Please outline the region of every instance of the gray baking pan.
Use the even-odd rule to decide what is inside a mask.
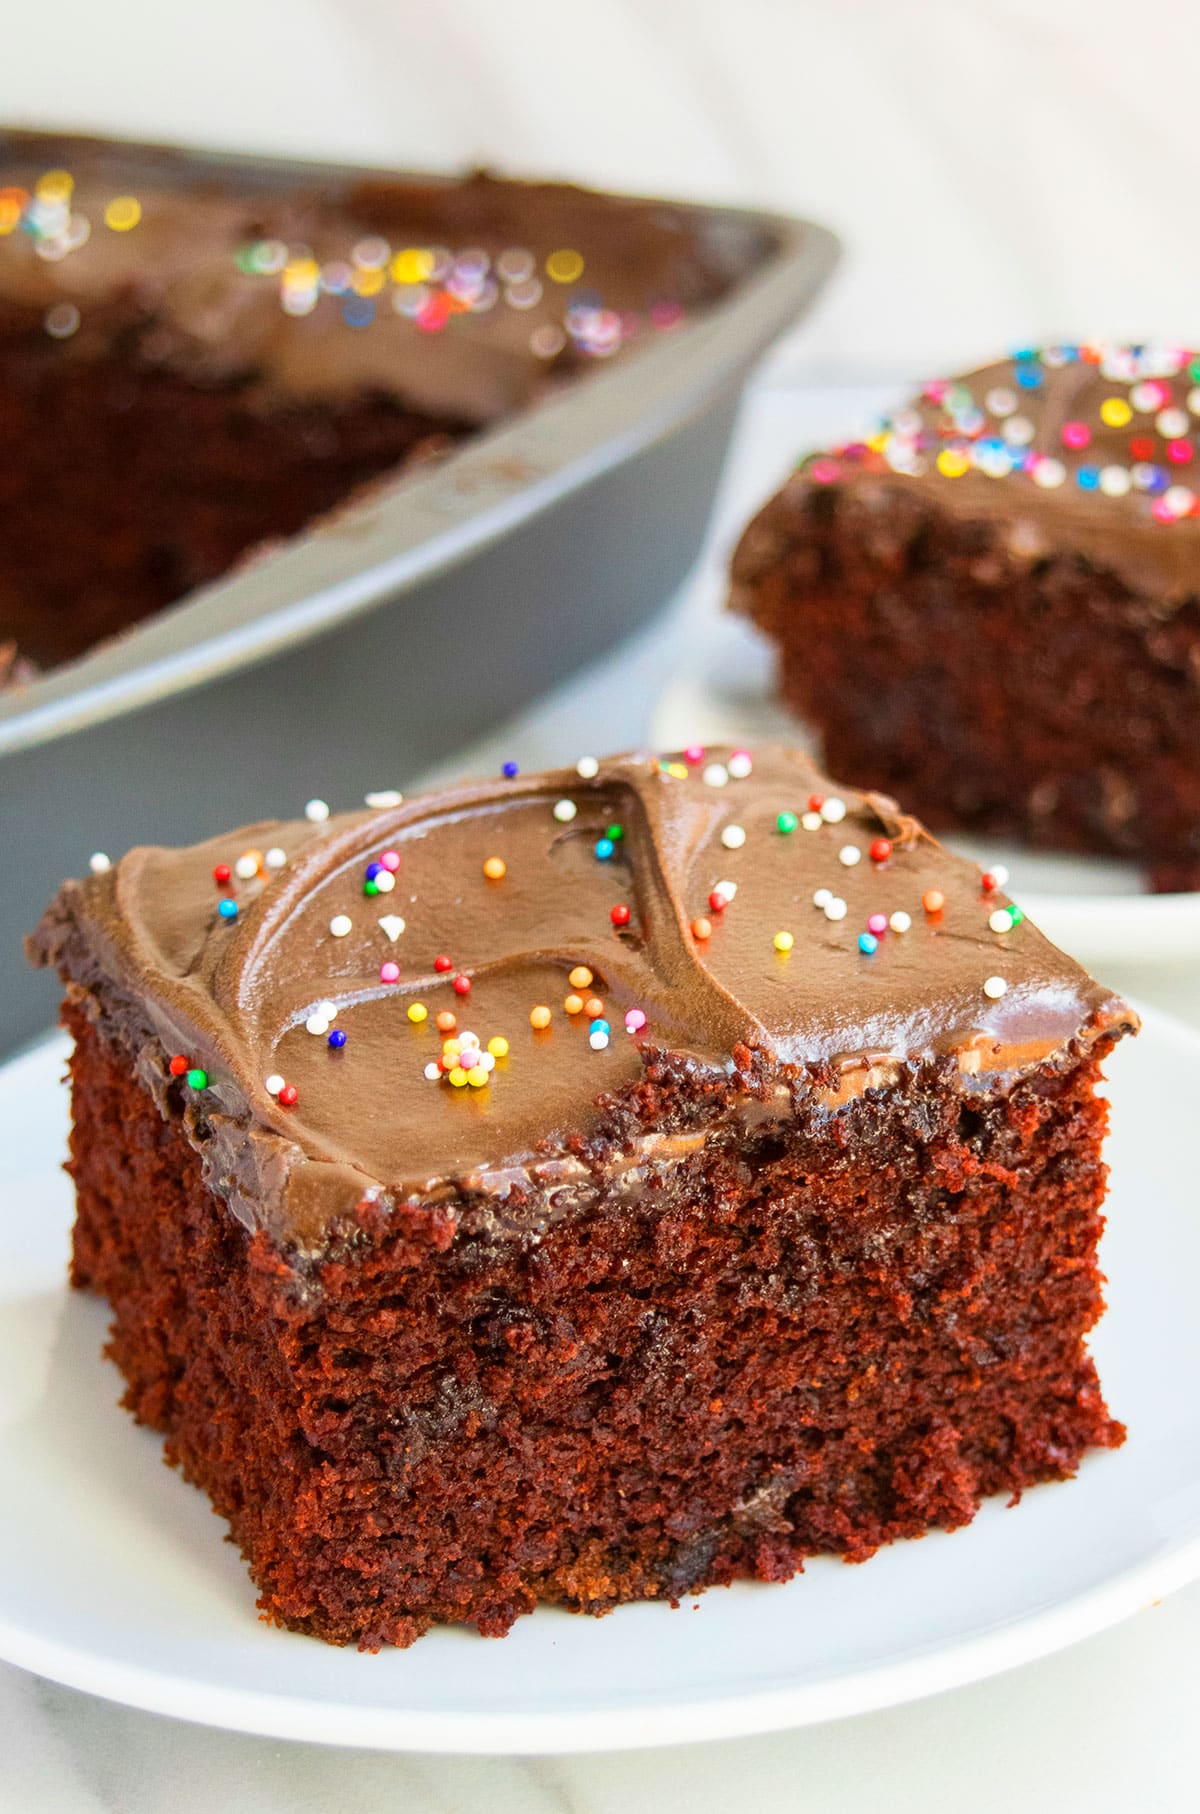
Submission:
[[[807,222],[752,211],[694,208],[703,231],[769,249],[728,296],[685,326],[464,446],[435,469],[388,484],[99,649],[0,699],[0,950],[5,953],[0,1049],[11,1049],[54,1019],[54,982],[24,969],[19,944],[64,875],[83,873],[94,850],[119,854],[135,843],[183,844],[265,816],[290,816],[316,791],[341,808],[359,803],[364,774],[397,787],[613,644],[666,602],[695,560],[715,492],[741,388],[753,363],[812,299],[837,259],[833,235]]]

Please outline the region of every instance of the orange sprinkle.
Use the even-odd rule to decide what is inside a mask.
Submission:
[[[925,892],[922,898],[922,904],[926,913],[932,915],[940,913],[945,905],[945,896],[940,890],[932,889]]]
[[[570,972],[568,979],[574,989],[586,989],[593,981],[593,974],[590,969],[583,965],[575,966]]]
[[[503,878],[506,873],[506,864],[503,859],[497,856],[492,856],[485,860],[483,866],[484,874],[488,879],[497,880]]]
[[[604,1006],[603,1002],[600,998],[593,996],[585,1002],[585,1010],[589,1017],[594,1018],[601,1016],[603,1013]]]
[[[539,1030],[548,1027],[551,1021],[551,1011],[549,1007],[542,1005],[537,1005],[530,1012],[529,1017],[531,1026]]]
[[[699,917],[691,922],[691,931],[695,939],[702,942],[708,940],[712,934],[712,922],[706,918]]]
[[[439,1031],[448,1034],[453,1033],[457,1025],[456,1015],[448,1010],[441,1010],[436,1017],[436,1025]]]
[[[565,998],[563,1004],[565,1012],[569,1015],[578,1015],[583,1009],[584,1005],[583,998],[577,994],[572,993]]]

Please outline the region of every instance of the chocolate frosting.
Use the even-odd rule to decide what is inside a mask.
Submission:
[[[685,312],[720,295],[767,247],[748,234],[728,239],[699,228],[684,208],[594,193],[571,186],[500,181],[482,174],[454,183],[315,175],[308,182],[258,161],[219,163],[183,152],[96,140],[14,132],[0,135],[0,314],[23,316],[47,334],[47,350],[66,361],[107,355],[172,368],[206,385],[252,380],[252,396],[264,402],[377,390],[398,396],[414,409],[481,424],[534,400],[557,370],[576,368],[677,324]],[[136,202],[137,224],[122,229],[106,219],[127,220]]]
[[[884,798],[834,788],[796,751],[763,748],[749,759],[714,750],[694,759],[633,755],[574,770],[477,783],[317,823],[260,824],[186,850],[134,849],[111,871],[66,883],[28,944],[33,962],[56,965],[88,994],[108,1031],[128,1045],[142,1081],[162,1093],[173,1055],[208,1074],[205,1088],[178,1086],[213,1184],[241,1214],[289,1243],[312,1243],[362,1197],[508,1191],[514,1181],[585,1175],[579,1148],[621,1101],[636,1121],[638,1086],[650,1067],[667,1063],[700,1103],[718,1081],[723,1099],[798,1095],[832,1113],[866,1089],[896,1081],[903,1067],[936,1062],[972,1091],[1136,1025],[1134,1014],[1025,922],[998,934],[988,923],[1005,898]],[[434,1016],[448,1010],[483,1043],[500,1034],[510,1045],[481,1089],[425,1075],[443,1047]],[[683,1152],[704,1134],[645,1126],[640,1151]],[[603,1010],[566,1013],[570,971],[582,964]],[[883,931],[872,955],[858,946],[869,916],[909,914],[911,927]],[[324,1001],[334,1003],[342,1049],[305,1025]],[[367,867],[399,857],[390,892],[369,894]],[[247,857],[254,877],[219,886],[213,867]],[[272,1074],[298,1091],[291,1107],[264,1086]],[[726,905],[708,906],[713,890],[737,884]],[[589,1031],[600,1018],[612,1029],[606,1045]],[[932,888],[945,896],[940,912],[922,906]],[[551,1010],[545,1029],[530,1024],[536,1005]],[[812,899],[822,889],[836,897],[828,913]],[[221,918],[220,901],[237,901],[236,919]],[[502,878],[484,874],[494,856],[506,865]],[[776,949],[777,932],[792,933],[791,950]]]
[[[997,524],[1010,554],[1030,562],[1070,552],[1113,572],[1162,611],[1200,594],[1200,355],[1187,349],[1099,344],[1032,349],[950,380],[933,381],[868,439],[808,457],[788,490],[843,484],[884,511],[896,493],[921,496],[955,517]]]

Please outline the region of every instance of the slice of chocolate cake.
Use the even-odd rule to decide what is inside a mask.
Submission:
[[[894,790],[934,825],[1017,836],[1034,844],[1133,857],[1165,887],[1200,885],[1200,512],[1195,479],[1200,408],[1200,356],[1181,349],[1065,345],[1027,352],[958,379],[931,384],[868,440],[812,456],[746,529],[734,558],[732,602],[777,644],[783,697],[819,731],[828,765],[862,783]]]
[[[1087,1449],[1120,1443],[1083,1342],[1101,1310],[1102,1058],[1137,1017],[1042,937],[975,867],[950,856],[887,799],[836,789],[793,752],[689,752],[667,761],[638,756],[464,787],[342,816],[256,826],[188,850],[136,849],[112,870],[65,884],[29,943],[33,960],[62,971],[73,1053],[74,1282],[108,1297],[128,1408],[167,1437],[167,1453],[227,1517],[272,1620],[340,1642],[407,1644],[437,1621],[499,1634],[542,1599],[598,1614],[627,1599],[678,1596],[739,1577],[784,1580],[819,1550],[861,1560],[886,1541],[968,1522],[983,1496],[1070,1475]]]
[[[7,531],[0,577],[0,668],[61,663],[219,576],[258,545],[296,533],[370,481],[428,459],[663,332],[725,293],[766,248],[699,229],[685,208],[558,185],[471,178],[410,180],[316,165],[305,168],[49,134],[0,132],[0,502]]]

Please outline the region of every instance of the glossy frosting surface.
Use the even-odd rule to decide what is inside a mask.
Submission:
[[[807,458],[798,483],[850,484],[885,498],[893,486],[923,494],[952,515],[1002,522],[1009,550],[1027,561],[1070,550],[1116,572],[1130,585],[1174,604],[1200,592],[1200,355],[1183,347],[1089,345],[1032,349],[952,379],[933,381],[867,439]]]
[[[135,849],[110,871],[66,884],[32,941],[34,955],[86,983],[135,1046],[143,1076],[161,1082],[174,1055],[207,1073],[194,1110],[224,1130],[231,1179],[240,1167],[236,1138],[255,1145],[252,1183],[236,1186],[274,1227],[310,1235],[370,1188],[418,1194],[447,1183],[481,1189],[513,1167],[566,1152],[566,1141],[595,1129],[607,1095],[636,1087],[649,1060],[666,1053],[702,1077],[729,1079],[749,1064],[815,1091],[829,1107],[895,1076],[901,1062],[954,1055],[965,1087],[977,1088],[1135,1017],[1025,921],[998,933],[988,923],[1006,899],[884,799],[832,787],[797,752],[760,749],[747,776],[730,776],[728,750],[691,760],[634,755],[600,763],[594,775],[569,770],[475,784],[315,823],[261,824],[186,850]],[[425,1075],[442,1051],[439,1011],[486,1043],[501,1035],[509,1047],[481,1088]],[[910,927],[883,931],[870,955],[858,944],[871,915],[909,915]],[[385,852],[395,883],[386,893],[363,893]],[[219,884],[213,868],[240,860],[254,875]],[[572,994],[601,1002],[570,1014],[563,1005]],[[726,906],[709,907],[713,890],[736,884]],[[576,991],[569,973],[582,964],[593,980]],[[281,1079],[298,1093],[290,1107],[276,1093]],[[938,912],[922,904],[931,889],[945,896]],[[597,1020],[609,1027],[608,1043],[592,1044]],[[530,1024],[534,1007],[549,1009],[548,1026]],[[498,856],[506,872],[493,879],[483,865]],[[220,902],[236,901],[236,919],[221,917]]]
[[[608,196],[565,185],[509,183],[481,175],[455,182],[297,175],[250,160],[221,164],[181,152],[48,135],[0,133],[0,307],[26,312],[65,361],[115,352],[121,360],[168,366],[209,385],[252,377],[261,399],[377,390],[396,394],[413,407],[481,424],[532,400],[555,373],[593,363],[678,325],[690,310],[720,295],[767,247],[717,235],[671,204]]]

